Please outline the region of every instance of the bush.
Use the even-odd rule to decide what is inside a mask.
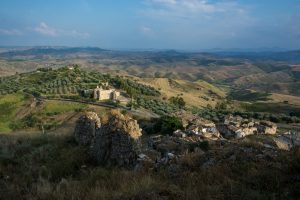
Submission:
[[[160,132],[162,134],[169,134],[169,135],[173,134],[174,131],[179,129],[183,129],[183,127],[182,123],[180,119],[176,117],[166,116],[164,116],[160,118],[154,126],[155,133],[156,132]]]
[[[171,97],[169,100],[171,103],[179,107],[180,108],[184,108],[186,104],[186,103],[182,97],[177,97],[179,96],[175,97]]]

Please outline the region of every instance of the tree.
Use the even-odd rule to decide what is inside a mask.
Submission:
[[[212,106],[209,104],[207,104],[207,109],[212,110]]]
[[[225,101],[221,101],[223,102],[217,102],[216,107],[214,107],[218,110],[226,110],[227,109],[227,105]]]
[[[176,117],[166,116],[164,116],[160,118],[154,126],[154,130],[157,132],[161,132],[163,134],[168,134],[170,135],[175,131],[179,129],[183,129],[183,127],[182,123],[180,119]]]
[[[186,104],[186,103],[182,97],[177,97],[179,96],[175,97],[171,97],[169,100],[171,103],[179,107],[180,108],[184,108]]]

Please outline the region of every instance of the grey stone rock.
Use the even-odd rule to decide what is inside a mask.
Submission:
[[[94,138],[95,138],[97,130],[101,127],[101,124],[100,119],[96,113],[92,112],[87,112],[86,114],[82,116],[77,120],[76,125],[74,132],[74,136],[77,143],[81,145],[90,145]]]
[[[102,126],[97,133],[94,141],[90,147],[90,154],[91,158],[99,164],[113,166],[132,167],[136,164],[139,147],[139,139],[141,135],[141,130],[138,125],[137,121],[125,116],[118,111],[117,111],[110,116],[108,124]]]
[[[281,135],[276,138],[274,138],[274,141],[279,149],[288,151],[294,147],[299,146],[300,146],[300,133],[287,133],[282,135]]]

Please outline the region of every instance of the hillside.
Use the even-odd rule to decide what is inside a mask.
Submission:
[[[254,52],[237,52],[239,51],[233,52],[220,52],[216,53],[216,55],[220,55],[226,57],[231,56],[229,57],[234,57],[246,59],[257,60],[265,60],[284,61],[298,63],[300,62],[300,51],[298,50],[293,50],[295,51],[290,51],[270,52],[266,51]]]
[[[191,82],[183,80],[162,78],[140,78],[139,82],[159,89],[163,96],[168,99],[174,96],[181,96],[189,106],[201,107],[205,107],[209,104],[213,106],[221,99],[225,97],[225,93],[218,88],[204,81]]]
[[[298,66],[297,51],[289,52],[235,53],[205,53],[189,52],[167,51],[118,51],[106,50],[98,48],[89,48],[45,47],[41,48],[38,47],[29,49],[16,49],[0,53],[1,62],[0,69],[1,72],[0,76],[9,75],[31,71],[38,68],[51,66],[55,68],[74,63],[80,64],[85,69],[108,73],[118,75],[126,75],[144,78],[164,78],[177,79],[191,81],[203,80],[212,83],[220,84],[225,86],[256,90],[261,92],[282,93],[280,94],[299,96],[299,83],[300,79]],[[244,55],[254,55],[248,57]],[[257,59],[260,54],[261,58]]]
[[[286,198],[294,199],[299,195],[298,179],[290,179],[299,176],[299,151],[297,138],[287,145],[279,139],[292,137],[295,132],[300,131],[300,112],[299,97],[258,91],[221,85],[217,86],[204,80],[191,81],[182,79],[162,78],[146,78],[130,75],[119,76],[112,73],[101,72],[76,65],[69,65],[61,67],[44,67],[28,72],[0,77],[0,198],[5,197],[9,199],[65,199],[71,196],[76,199],[162,199],[223,199],[230,198],[225,190],[238,199],[264,199],[282,195]],[[108,82],[109,86],[119,91],[130,100],[125,104],[110,100],[96,101],[87,91],[94,89],[98,83]],[[93,136],[90,144],[82,145],[78,141],[91,132]],[[219,73],[224,77],[231,75],[235,78],[241,72],[232,70],[236,73]],[[243,136],[239,136],[239,128],[245,131]],[[95,159],[110,159],[118,162],[104,161]],[[133,141],[132,135],[140,137]],[[232,120],[227,127],[226,120]],[[77,139],[76,134],[84,135]],[[128,165],[128,158],[133,160]]]
[[[85,109],[97,103],[90,95],[85,95],[84,91],[94,89],[100,82],[109,82],[110,85],[122,91],[128,96],[134,97],[139,105],[140,109],[149,109],[138,112],[145,113],[144,116],[152,116],[152,112],[162,115],[171,113],[179,110],[178,106],[173,104],[168,100],[172,97],[181,96],[186,103],[186,107],[205,107],[208,105],[215,106],[217,102],[225,97],[225,93],[221,90],[210,84],[204,81],[191,82],[182,80],[177,80],[162,78],[145,78],[112,76],[109,74],[83,70],[76,65],[72,65],[56,69],[49,68],[39,68],[35,71],[17,74],[0,78],[0,100],[2,121],[0,128],[0,132],[5,132],[18,129],[35,127],[47,129],[52,129],[65,122],[69,116],[83,109]],[[119,106],[115,103],[110,101],[100,102],[101,106]],[[72,102],[58,102],[58,105],[50,104],[49,100],[67,100]],[[125,109],[129,109],[127,104],[121,104]],[[80,101],[89,104],[89,106],[81,105]]]

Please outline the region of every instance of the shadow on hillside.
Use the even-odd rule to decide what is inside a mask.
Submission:
[[[157,171],[139,171],[120,169],[109,169],[91,164],[87,155],[88,148],[78,146],[70,135],[31,134],[17,135],[0,135],[0,199],[66,199],[70,198],[75,199],[295,199],[299,196],[300,186],[300,151],[296,150],[292,152],[281,152],[277,157],[267,156],[261,161],[249,151],[261,151],[260,147],[251,144],[251,143],[225,147],[221,150],[209,150],[205,155],[213,164],[203,168],[201,164],[202,157],[195,154],[186,155],[178,165],[170,166],[171,168],[161,169]],[[177,173],[173,177],[174,169]]]

